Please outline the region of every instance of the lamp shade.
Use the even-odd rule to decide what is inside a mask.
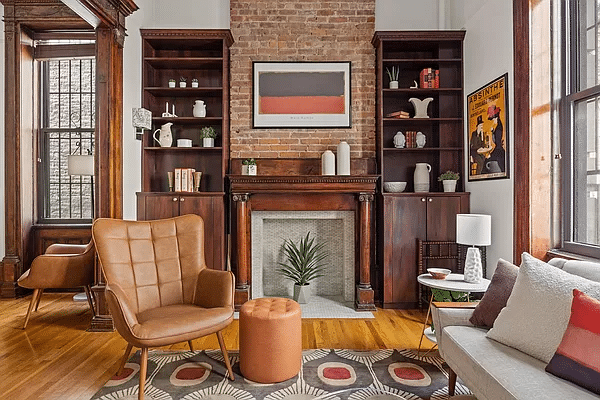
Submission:
[[[94,155],[68,155],[68,175],[81,175],[94,176]]]
[[[456,242],[460,244],[475,246],[487,246],[491,244],[491,215],[473,214],[457,214],[456,225]]]

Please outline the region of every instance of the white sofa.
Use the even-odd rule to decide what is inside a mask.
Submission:
[[[479,400],[537,399],[575,400],[600,399],[598,395],[567,381],[545,372],[546,363],[517,350],[486,337],[487,329],[474,327],[469,321],[474,308],[446,308],[446,304],[439,307],[433,305],[432,313],[440,354],[452,370],[450,377],[450,390],[453,395],[453,383],[457,375]],[[567,261],[563,259],[553,259],[549,263],[570,273],[592,280],[600,282],[600,264],[580,261]]]

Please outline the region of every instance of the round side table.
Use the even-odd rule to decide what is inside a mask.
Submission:
[[[490,284],[490,280],[484,278],[478,283],[471,283],[464,281],[464,275],[462,274],[451,273],[444,279],[433,279],[429,272],[418,276],[417,281],[422,285],[437,289],[471,293],[485,292]],[[420,351],[423,338],[424,335],[432,342],[436,343],[435,336],[431,330],[431,328],[427,328],[433,299],[433,293],[431,294],[426,318],[424,322],[418,350],[418,355]],[[426,330],[430,330],[430,332],[426,332]]]

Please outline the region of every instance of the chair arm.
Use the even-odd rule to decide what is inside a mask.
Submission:
[[[442,356],[443,358],[443,352],[442,331],[447,326],[474,326],[469,320],[473,312],[474,307],[477,303],[436,303],[432,303],[431,313],[435,330],[436,340]],[[453,304],[454,307],[448,305]]]
[[[24,274],[19,280],[19,284],[24,287],[31,288],[72,288],[94,284],[94,275],[93,252],[88,252],[83,254],[57,254],[53,253],[37,256],[32,263],[29,271]]]
[[[199,273],[194,302],[198,306],[206,308],[223,307],[229,307],[233,308],[234,302],[234,297],[235,279],[233,273],[226,271],[222,271],[205,268]]]
[[[52,244],[46,249],[45,254],[80,254],[84,253],[88,245],[80,244]]]
[[[119,333],[129,342],[128,338],[134,336],[133,331],[133,327],[139,324],[134,308],[129,305],[131,301],[120,286],[116,284],[109,285],[107,284],[105,291],[108,306],[116,328]]]

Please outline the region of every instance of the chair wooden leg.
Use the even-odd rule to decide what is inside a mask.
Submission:
[[[148,348],[141,348],[141,353],[140,368],[139,375],[140,373],[138,400],[143,400],[144,398],[145,381],[147,372],[148,352]]]
[[[30,316],[31,313],[37,301],[41,289],[34,289],[34,291],[32,297],[25,319],[24,324],[22,329],[25,329],[28,323]]]
[[[34,311],[38,312],[38,309],[43,291],[45,289],[41,288],[40,287],[39,292],[36,302],[35,306],[35,310]]]
[[[122,359],[118,370],[116,375],[118,376],[122,374],[123,372],[124,367],[128,359],[130,354],[133,347],[133,345],[128,343],[125,353]]]
[[[84,288],[89,306],[93,316],[94,317],[96,316],[95,311],[94,303],[93,300],[91,290],[89,285],[85,285]]]
[[[189,340],[188,343],[189,347],[191,351],[194,351],[193,344],[192,340]]]
[[[227,368],[231,382],[232,381],[236,380],[235,379],[229,359],[227,350],[225,346],[221,331],[218,331],[216,334],[218,339],[219,345],[223,355],[225,364]]]
[[[457,377],[456,373],[451,369],[449,369],[449,383],[448,390],[449,396],[454,396],[455,392],[455,388]]]

